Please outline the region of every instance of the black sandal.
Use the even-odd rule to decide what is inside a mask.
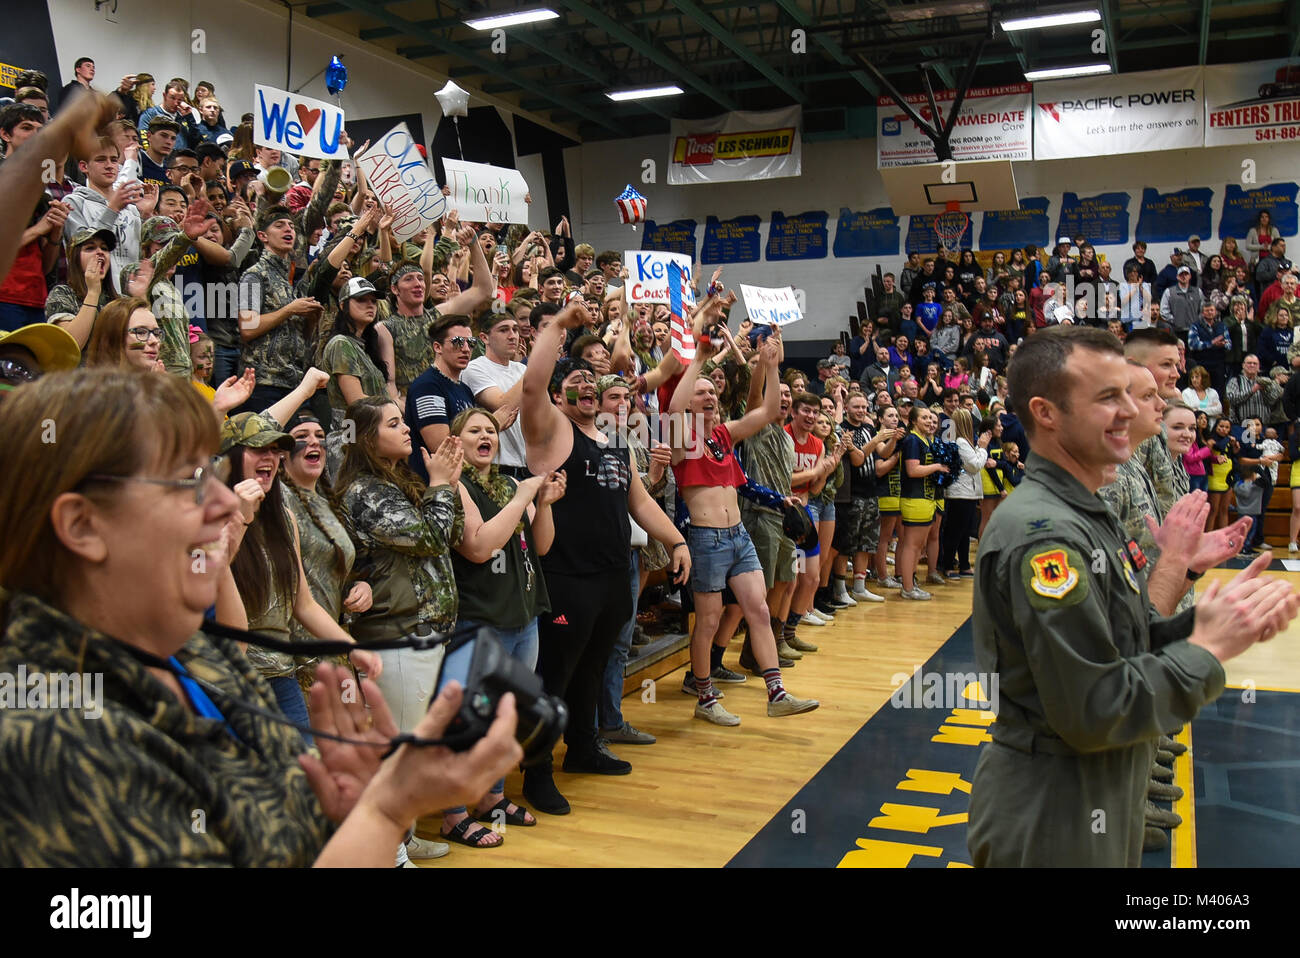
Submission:
[[[504,820],[506,824],[526,827],[531,827],[537,824],[536,818],[529,822],[524,816],[528,813],[527,809],[512,802],[504,796],[496,805],[483,812],[476,812],[474,817],[482,821],[486,820],[495,822],[495,813],[499,811],[504,815]],[[516,804],[516,812],[510,813],[508,809],[511,804]]]
[[[464,845],[471,848],[482,849],[501,847],[504,842],[504,836],[500,842],[487,845],[479,844],[483,836],[492,831],[480,825],[471,817],[467,817],[451,827],[450,831],[441,832],[441,836],[444,840]],[[472,838],[467,833],[472,826],[477,828]]]

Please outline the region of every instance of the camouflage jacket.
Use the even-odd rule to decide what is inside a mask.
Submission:
[[[1146,440],[1138,446],[1130,459],[1145,470],[1154,487],[1160,517],[1166,515],[1178,499],[1190,489],[1185,470],[1176,469],[1168,449],[1166,437],[1162,426],[1161,433]]]
[[[297,487],[286,481],[283,488],[284,498],[297,524],[302,564],[313,599],[336,621],[340,621],[343,611],[343,600],[352,585],[350,574],[356,558],[356,550],[346,530],[327,500],[319,493]],[[288,624],[293,641],[313,641],[314,637],[295,619]],[[299,669],[312,669],[319,659],[315,657],[295,656],[295,663]]]
[[[456,622],[458,601],[450,551],[464,533],[464,513],[457,487],[445,485],[425,489],[418,507],[395,485],[374,475],[362,474],[341,494],[342,515],[357,548],[355,576],[371,583],[373,595],[372,608],[353,619],[352,634],[359,643],[406,636],[423,623],[440,632],[450,632]]]
[[[394,311],[384,322],[392,335],[395,361],[394,380],[399,392],[404,396],[412,382],[432,366],[435,356],[429,332],[430,327],[439,315],[436,307],[430,306],[419,316],[404,316]]]
[[[255,369],[257,385],[291,390],[299,385],[306,371],[308,352],[306,321],[303,316],[289,316],[283,323],[255,338],[242,343],[243,366]],[[252,309],[262,314],[272,313],[286,305],[296,297],[290,279],[288,261],[266,250],[255,264],[241,276],[240,307]]]
[[[1150,515],[1158,524],[1163,522],[1168,510],[1160,504],[1157,490],[1151,477],[1141,465],[1136,463],[1136,454],[1118,467],[1115,481],[1099,489],[1098,494],[1115,516],[1128,538],[1137,543],[1146,559],[1145,563],[1138,565],[1138,573],[1148,579],[1151,571],[1162,553],[1150,533],[1145,520]],[[1190,588],[1176,607],[1176,612],[1183,611],[1194,603],[1194,592]]]
[[[189,673],[207,684],[210,697],[229,724],[194,713],[119,644],[31,595],[9,596],[0,653],[0,672],[14,674],[22,666],[30,679],[37,674],[102,674],[102,693],[92,710],[84,700],[80,707],[6,708],[0,727],[0,758],[6,771],[0,783],[0,867],[309,866],[333,832],[296,758],[304,749],[298,732],[233,703],[241,700],[273,713],[279,711],[274,695],[233,642],[195,633],[175,657]]]

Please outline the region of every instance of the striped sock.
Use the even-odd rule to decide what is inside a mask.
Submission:
[[[696,676],[695,680],[697,688],[698,700],[698,705],[706,708],[718,700],[712,684],[711,678],[707,676],[703,678]]]
[[[773,669],[764,670],[762,674],[767,687],[768,699],[769,702],[779,701],[786,697],[787,693],[782,684],[781,672],[779,668],[771,668]]]

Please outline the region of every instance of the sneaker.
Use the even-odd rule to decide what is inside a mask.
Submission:
[[[957,570],[951,570],[943,574],[945,579],[949,581],[960,581],[961,575]]]
[[[786,640],[787,644],[797,651],[803,653],[814,653],[818,651],[818,646],[803,639],[796,635]]]
[[[937,573],[933,572],[928,575],[926,580],[928,584],[945,585],[946,581],[944,577]]]
[[[1162,801],[1176,801],[1184,797],[1184,789],[1174,784],[1157,781],[1153,779],[1149,781],[1147,796],[1151,799]]]
[[[851,607],[856,606],[857,602],[849,593],[844,582],[839,580],[833,592],[832,604],[841,607]]]
[[[1297,544],[1297,542],[1288,542],[1288,553],[1294,554],[1300,550],[1300,545]]]
[[[829,619],[833,619],[836,612],[843,608],[842,606],[836,606],[830,602],[825,600],[814,603],[814,611]]]
[[[749,671],[755,676],[762,677],[762,670],[753,655],[750,647],[747,643],[742,649],[739,661],[740,666]],[[785,669],[795,666],[794,660],[785,656],[781,653],[782,643],[778,642],[778,668]],[[720,691],[714,690],[720,699],[724,696]]]
[[[1153,825],[1160,828],[1170,829],[1181,825],[1183,820],[1180,816],[1172,811],[1161,808],[1148,799],[1145,804],[1145,822],[1149,825]]]
[[[446,856],[450,851],[449,844],[432,841],[413,836],[405,844],[408,860],[432,860]]]
[[[1172,753],[1176,757],[1183,754],[1187,751],[1187,747],[1169,736],[1161,736],[1158,741],[1158,748],[1163,749]]]
[[[932,598],[932,594],[923,590],[918,587],[914,587],[911,591],[900,589],[900,596],[907,599],[914,600],[928,600]]]
[[[640,647],[648,644],[653,641],[651,637],[645,633],[639,623],[634,628],[630,644],[634,647]]]
[[[975,573],[971,570],[967,570],[959,572],[959,577],[963,579],[972,579],[975,577]]]
[[[796,698],[788,692],[783,698],[777,701],[769,701],[767,707],[767,713],[769,717],[782,717],[812,711],[818,708],[820,703],[816,700],[804,700]]]
[[[902,581],[891,575],[880,581],[880,585],[884,588],[892,591],[902,589]]]
[[[832,624],[834,621],[834,610],[828,612],[823,609],[817,608],[815,603],[813,607],[809,610],[809,614],[815,615],[816,617],[820,618],[827,624]]]
[[[618,759],[602,744],[598,743],[591,752],[581,752],[571,749],[567,751],[563,764],[563,771],[570,773],[579,773],[613,775],[628,775],[632,769],[631,763]]]
[[[828,624],[828,620],[819,616],[814,612],[811,611],[803,615],[799,622],[800,624],[818,627],[823,627]]]
[[[866,589],[864,584],[860,582],[855,582],[855,586],[853,590],[850,594],[853,599],[869,602],[881,602],[885,601],[883,596],[878,595]],[[886,587],[889,587],[890,579],[886,579],[881,584]]]
[[[784,637],[777,641],[777,647],[778,657],[795,662],[803,657],[801,653],[790,646],[787,642]]]
[[[1144,828],[1144,839],[1142,848],[1143,852],[1161,851],[1167,849],[1169,845],[1169,839],[1167,834],[1163,829],[1147,824]]]
[[[731,670],[720,664],[711,671],[711,679],[714,683],[735,684],[744,684],[748,679],[743,674]],[[692,679],[695,677],[688,672]],[[722,693],[717,693],[720,698]]]
[[[682,681],[681,692],[698,698],[698,689],[695,677],[689,667]],[[725,697],[724,693],[715,689],[715,695],[719,700]]]
[[[645,745],[655,744],[657,740],[655,736],[637,729],[624,720],[621,726],[615,729],[601,729],[598,734],[605,742],[622,744]]]
[[[718,701],[714,700],[707,707],[697,703],[694,714],[696,718],[700,718],[720,726],[738,726],[741,721],[739,717],[727,711]]]

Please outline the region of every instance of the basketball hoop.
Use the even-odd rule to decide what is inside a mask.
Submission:
[[[934,232],[947,250],[952,251],[957,250],[970,221],[969,215],[961,211],[959,203],[949,202],[945,211],[934,218],[933,223]]]

